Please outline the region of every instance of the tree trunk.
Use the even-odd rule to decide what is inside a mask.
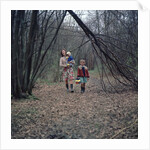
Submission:
[[[12,90],[14,97],[16,97],[21,98],[22,92],[20,84],[19,75],[19,49],[20,51],[19,46],[19,32],[21,21],[21,13],[23,12],[19,11],[14,11],[10,12],[12,13],[12,27],[14,28],[14,32],[12,28],[11,34],[12,32],[11,39],[12,37],[11,42],[12,48],[11,55],[12,59],[11,57],[11,69],[12,85],[13,89]],[[15,23],[15,28],[14,26]],[[16,16],[15,15],[16,12]],[[16,17],[16,19],[14,18]]]
[[[32,90],[31,86],[33,85],[29,85],[31,72],[32,68],[32,58],[34,50],[34,42],[36,34],[37,24],[37,20],[38,10],[33,10],[32,13],[31,19],[31,23],[30,27],[28,40],[25,57],[26,61],[26,67],[25,72],[24,85],[25,91],[28,91],[29,95],[30,94],[32,93],[31,88]]]

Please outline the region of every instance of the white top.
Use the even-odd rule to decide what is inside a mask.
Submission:
[[[66,57],[64,56],[65,57],[61,57],[60,60],[60,66],[63,67],[67,67],[66,62]]]

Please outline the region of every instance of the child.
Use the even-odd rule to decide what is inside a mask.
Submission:
[[[69,79],[70,83],[71,93],[73,93],[74,92],[73,87],[74,74],[73,69],[73,64],[75,64],[75,62],[73,58],[74,57],[72,57],[70,52],[67,52],[66,55],[66,62],[67,66],[64,72],[65,72],[65,73],[64,77],[65,75],[67,82]],[[69,88],[67,83],[66,85],[67,89],[67,92],[69,92]]]
[[[81,93],[84,93],[85,91],[85,83],[87,82],[87,78],[89,78],[89,74],[88,69],[85,65],[85,60],[81,59],[83,60],[80,60],[80,66],[78,66],[78,72],[77,77],[80,77],[81,87]]]
[[[70,52],[67,52],[66,56],[68,57],[66,57],[67,63],[68,68],[69,67],[73,67],[74,61],[73,57],[72,57]]]

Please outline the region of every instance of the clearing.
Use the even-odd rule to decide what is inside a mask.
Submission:
[[[83,94],[80,93],[80,85],[74,84],[75,92],[73,93],[67,93],[66,91],[65,84],[62,82],[50,85],[42,82],[37,84],[33,90],[33,95],[36,96],[29,99],[20,100],[12,99],[12,110],[11,120],[12,130],[11,137],[14,139],[109,139],[113,138],[130,139],[138,139],[138,92],[130,90],[124,90],[118,93],[113,92],[109,93],[109,95],[104,92],[99,85],[99,79],[93,76],[90,79],[86,85],[86,92]]]

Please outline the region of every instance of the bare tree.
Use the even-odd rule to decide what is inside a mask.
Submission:
[[[87,36],[91,41],[91,43],[93,47],[94,52],[97,56],[110,72],[113,77],[118,81],[123,84],[126,85],[130,84],[131,85],[137,89],[138,85],[138,81],[134,73],[135,72],[137,72],[137,69],[134,68],[129,66],[126,64],[122,63],[115,53],[110,49],[105,42],[101,37],[95,35],[81,20],[72,10],[68,10],[68,11],[76,21],[83,30]],[[122,80],[121,80],[117,77],[120,76],[124,79]],[[105,75],[107,76],[106,73]]]
[[[102,11],[98,10],[94,11],[87,11],[57,10],[19,10],[12,10],[11,13],[11,82],[12,95],[17,98],[25,97],[29,94],[32,94],[32,89],[34,85],[39,77],[48,77],[50,72],[53,77],[52,81],[56,83],[59,79],[59,63],[60,51],[63,47],[72,52],[76,62],[75,68],[79,63],[80,58],[85,58],[89,69],[94,69],[96,64],[97,65],[103,86],[105,89],[105,84],[102,78],[106,77],[109,83],[113,86],[109,79],[110,75],[118,82],[123,85],[135,87],[133,88],[138,89],[137,65],[138,59],[138,52],[138,16],[137,11],[118,11],[112,10]]]
[[[66,14],[66,11],[59,11],[59,16],[57,11],[40,11],[36,10],[30,11],[16,11],[18,10],[10,12],[12,16],[11,29],[12,34],[11,39],[11,46],[12,44],[11,51],[11,58],[12,56],[11,63],[11,75],[12,95],[17,98],[20,98],[25,97],[29,94],[32,94],[32,89],[34,85],[35,82],[47,65],[48,63],[49,62],[45,61],[46,55],[51,48],[55,42],[58,32]],[[54,30],[50,29],[51,25],[55,25],[56,29]],[[47,40],[47,37],[49,37],[49,40]]]

